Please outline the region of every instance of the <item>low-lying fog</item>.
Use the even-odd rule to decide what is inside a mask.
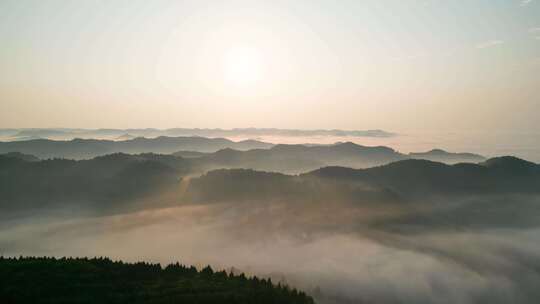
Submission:
[[[0,223],[0,255],[107,256],[128,261],[146,260],[166,263],[175,261],[201,266],[210,264],[217,268],[234,268],[247,273],[268,276],[301,288],[314,295],[318,303],[535,303],[540,297],[540,231],[534,224],[526,227],[488,224],[477,228],[431,227],[428,222],[409,230],[407,221],[392,225],[387,223],[411,214],[411,210],[390,205],[355,207],[343,204],[320,204],[307,206],[300,204],[250,202],[238,204],[189,205],[113,216],[87,218],[37,217]]]

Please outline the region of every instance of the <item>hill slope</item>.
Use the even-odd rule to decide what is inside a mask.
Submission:
[[[142,208],[157,207],[173,204],[177,200],[179,177],[189,171],[189,165],[183,159],[168,155],[145,154],[131,155],[118,153],[95,158],[90,160],[76,160],[58,159],[35,161],[27,161],[23,159],[0,155],[0,208],[4,216],[9,212],[16,212],[20,210],[60,208],[66,210],[75,209],[81,209],[91,213],[106,211],[111,212],[133,210]],[[149,202],[145,200],[152,198]],[[145,206],[140,205],[144,202]]]
[[[258,304],[273,303],[310,304],[314,301],[302,292],[286,287],[273,285],[270,280],[256,278],[246,278],[243,274],[239,275],[228,274],[224,272],[214,272],[209,266],[199,271],[195,268],[176,264],[169,265],[163,269],[159,264],[138,263],[132,264],[117,262],[102,258],[96,259],[79,258],[75,259],[29,258],[8,259],[0,257],[0,297],[3,303],[82,303],[143,303],[147,304],[158,303],[195,303],[199,304],[248,303]]]
[[[144,154],[132,155],[120,153],[79,161],[61,159],[37,161],[32,161],[0,155],[0,209],[3,215],[19,210],[44,209],[64,209],[75,208],[98,214],[113,213],[171,206],[189,202],[256,201],[278,200],[291,202],[300,201],[330,201],[343,200],[349,202],[427,200],[434,197],[452,198],[456,197],[504,194],[536,194],[540,192],[540,167],[536,164],[509,157],[492,159],[480,164],[462,164],[450,165],[424,160],[402,160],[382,166],[365,169],[354,169],[342,167],[326,167],[300,175],[289,175],[244,169],[225,169],[213,170],[199,177],[192,176],[201,171],[200,164],[209,164],[206,156],[190,159],[186,159],[170,155]],[[223,150],[213,156],[218,156],[234,161],[239,151]],[[205,158],[203,163],[197,162]]]
[[[313,198],[319,200],[343,198],[349,201],[362,201],[368,194],[370,198],[374,193],[378,193],[384,197],[396,195],[403,199],[428,199],[435,196],[453,197],[477,195],[508,194],[517,193],[521,194],[538,193],[540,189],[540,166],[522,160],[516,161],[513,157],[497,161],[497,165],[473,164],[462,164],[450,165],[424,160],[402,160],[382,166],[364,169],[354,169],[343,167],[326,167],[307,173],[296,176],[274,174],[240,169],[212,171],[198,178],[191,180],[191,190],[193,197],[200,201],[276,199],[285,199],[289,200]],[[487,164],[491,164],[496,160],[488,161]]]
[[[471,153],[453,153],[449,152],[439,149],[434,149],[427,152],[413,153],[409,153],[409,157],[415,159],[421,159],[442,162],[450,164],[460,163],[465,162],[478,163],[486,160],[486,158],[480,155]]]

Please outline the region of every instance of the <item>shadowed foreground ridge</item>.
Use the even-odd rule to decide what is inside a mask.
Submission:
[[[135,264],[112,261],[107,258],[37,258],[31,257],[9,258],[0,257],[0,298],[3,303],[173,303],[296,303],[301,304],[314,302],[311,297],[287,286],[275,285],[269,280],[252,277],[248,278],[243,274],[238,275],[228,274],[224,271],[214,272],[209,266],[199,271],[194,266],[188,267],[178,264],[171,264],[163,268],[158,264],[152,264],[141,262]]]

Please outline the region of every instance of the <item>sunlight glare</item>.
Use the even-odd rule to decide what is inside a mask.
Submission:
[[[224,73],[227,84],[242,87],[252,86],[260,80],[262,75],[262,67],[263,63],[260,52],[254,48],[244,47],[240,47],[229,50],[226,54],[224,61]]]

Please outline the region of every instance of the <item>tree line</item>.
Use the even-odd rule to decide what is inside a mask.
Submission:
[[[313,304],[314,300],[303,292],[285,285],[275,284],[269,279],[247,276],[243,274],[228,273],[224,271],[215,271],[209,266],[199,270],[193,266],[188,266],[177,263],[164,266],[147,262],[127,263],[106,258],[64,258],[42,257],[24,257],[12,258],[0,257],[0,299],[5,303],[145,303],[149,304],[184,303],[212,304],[216,303],[247,304],[251,303],[264,304]]]

